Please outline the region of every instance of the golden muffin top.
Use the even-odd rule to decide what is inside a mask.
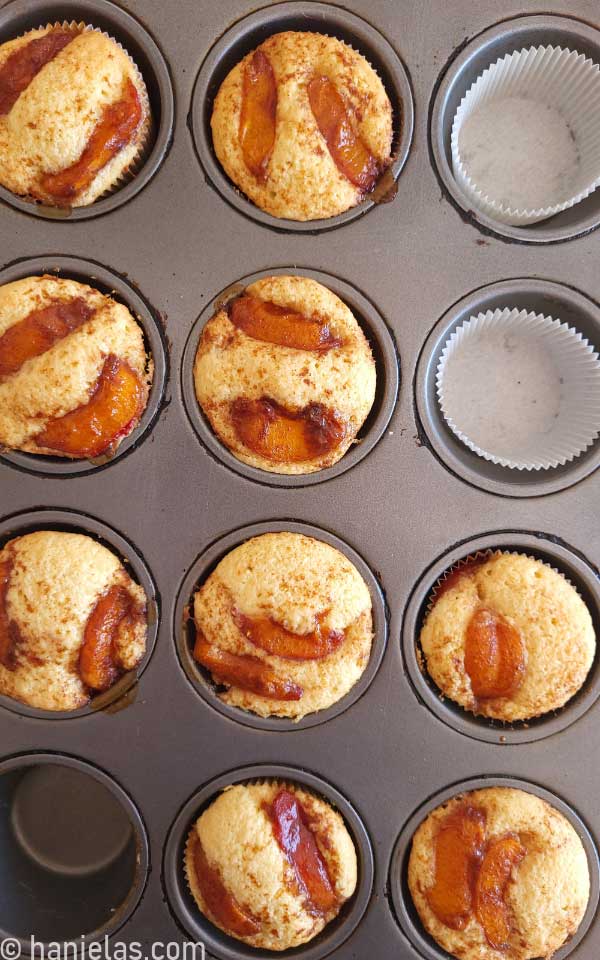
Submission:
[[[33,30],[0,46],[0,183],[13,193],[56,206],[86,206],[115,186],[131,167],[148,137],[150,124],[150,111],[146,89],[140,72],[120,45],[98,30],[74,24],[56,24]]]
[[[443,693],[468,710],[506,721],[523,720],[543,714],[562,706],[582,687],[594,659],[596,643],[592,619],[584,602],[564,576],[541,561],[521,554],[499,552],[456,568],[445,581],[441,580],[419,638],[428,673]]]
[[[257,206],[276,217],[306,221],[335,216],[358,204],[390,161],[392,138],[392,108],[382,82],[365,58],[341,40],[316,33],[290,31],[272,35],[234,67],[224,80],[215,99],[211,123],[215,153],[228,176]]]
[[[335,464],[353,443],[374,402],[376,381],[375,362],[364,334],[349,308],[334,293],[310,278],[295,276],[272,276],[254,282],[240,296],[219,309],[202,330],[193,372],[197,399],[216,434],[238,460],[266,471],[285,474],[308,474]]]
[[[136,427],[147,403],[153,363],[147,358],[142,330],[125,306],[85,284],[52,276],[34,276],[0,286],[0,444],[7,448],[33,453],[83,459],[114,451],[123,438]]]
[[[202,814],[193,827],[186,846],[185,868],[190,889],[201,911],[224,932],[255,947],[279,951],[298,946],[312,939],[336,916],[342,905],[355,891],[357,880],[357,859],[354,845],[342,818],[328,803],[305,789],[280,781],[268,781],[233,786],[221,793]],[[286,841],[284,821],[299,832],[301,857],[296,857]],[[214,897],[215,887],[221,895]]]
[[[334,704],[353,687],[367,666],[372,640],[371,598],[368,588],[353,564],[333,546],[300,533],[269,533],[250,539],[227,554],[194,596],[194,616],[197,632],[194,656],[226,690],[221,695],[222,701],[265,716],[273,715],[298,718]]]
[[[110,688],[123,672],[135,668],[143,657],[146,647],[146,598],[143,589],[130,578],[118,557],[87,535],[55,531],[38,531],[10,540],[0,552],[0,693],[33,707],[54,711],[70,711],[86,705],[92,694]]]
[[[548,958],[575,933],[586,911],[590,886],[587,856],[577,833],[563,815],[545,801],[520,789],[493,787],[458,795],[429,814],[414,834],[408,868],[409,889],[423,925],[442,948],[461,960],[498,960],[504,956],[513,960]]]

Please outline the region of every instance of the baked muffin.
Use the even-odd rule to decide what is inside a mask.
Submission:
[[[66,207],[86,206],[119,184],[140,155],[149,135],[150,113],[147,92],[140,72],[120,45],[101,32],[82,25],[64,23],[33,30],[0,46],[0,183],[13,193],[51,206]]]
[[[69,711],[85,706],[95,693],[110,689],[124,672],[135,668],[144,656],[146,647],[146,598],[143,589],[131,579],[116,556],[89,536],[55,531],[38,531],[10,540],[0,553],[0,693],[30,706],[51,711]]]
[[[316,33],[289,31],[270,36],[231,70],[216,95],[211,122],[214,148],[219,161],[234,184],[261,209],[279,218],[305,221],[333,217],[355,206],[373,189],[382,172],[390,164],[393,132],[391,105],[381,80],[365,58],[339,39]]]
[[[354,565],[333,546],[298,533],[269,533],[250,539],[227,554],[196,593],[193,604],[196,633],[194,657],[225,690],[219,694],[224,702],[265,717],[271,715],[298,719],[332,705],[349,692],[367,667],[373,635],[370,592]]]
[[[53,276],[34,276],[0,286],[0,444],[9,449],[76,459],[91,458],[114,452],[119,444],[137,425],[147,404],[153,364],[146,355],[142,331],[126,307],[87,285]]]
[[[457,795],[430,813],[414,834],[408,868],[408,883],[411,896],[425,929],[444,950],[460,960],[499,960],[503,955],[513,960],[548,958],[576,933],[586,910],[590,888],[588,862],[581,840],[565,817],[544,800],[518,789],[493,787]]]
[[[284,474],[309,474],[337,463],[353,443],[374,402],[376,381],[375,365],[368,342],[349,308],[333,293],[314,280],[298,276],[274,276],[255,281],[241,295],[220,307],[203,329],[193,369],[197,401],[219,439],[242,462],[270,472]]]
[[[593,661],[596,644],[594,628],[586,605],[566,578],[543,562],[521,554],[496,552],[489,556],[459,565],[437,585],[419,640],[428,673],[445,696],[472,712],[505,721],[526,720],[560,708],[581,689]]]
[[[225,789],[202,814],[192,828],[186,845],[185,866],[189,887],[201,912],[225,933],[254,947],[276,951],[286,950],[311,941],[338,913],[342,906],[354,893],[357,881],[357,860],[355,848],[342,818],[328,803],[298,786],[280,781],[268,781],[238,785]]]

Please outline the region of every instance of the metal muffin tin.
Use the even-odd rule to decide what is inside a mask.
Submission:
[[[445,794],[476,778],[509,777],[563,799],[598,843],[600,831],[596,760],[600,746],[600,717],[595,666],[584,690],[558,717],[538,721],[530,729],[540,740],[492,728],[493,739],[482,739],[477,719],[461,732],[434,712],[427,691],[418,689],[412,660],[419,606],[438,566],[480,545],[518,548],[542,556],[569,576],[597,615],[600,542],[598,444],[568,467],[519,482],[511,470],[492,474],[467,451],[452,446],[433,416],[427,373],[444,332],[489,296],[530,297],[578,327],[600,348],[597,313],[600,294],[597,223],[600,193],[545,224],[508,235],[463,211],[436,163],[433,117],[452,70],[481,48],[479,64],[502,48],[486,45],[490,30],[506,35],[505,45],[556,41],[556,22],[588,55],[596,48],[600,18],[595,0],[548,1],[525,19],[519,4],[465,1],[393,4],[383,0],[347,0],[344,7],[308,3],[266,4],[257,13],[246,0],[160,2],[156,0],[97,0],[13,0],[0,8],[0,40],[51,19],[74,18],[95,22],[122,41],[138,61],[173,140],[163,139],[156,171],[70,218],[47,219],[45,211],[1,194],[3,279],[50,268],[111,288],[139,316],[156,361],[164,353],[164,397],[124,450],[107,465],[70,465],[65,476],[43,458],[1,456],[2,538],[32,522],[32,511],[51,509],[50,523],[91,531],[120,553],[150,570],[159,609],[156,644],[143,672],[120,700],[60,721],[0,703],[0,760],[13,766],[47,755],[57,762],[82,762],[124,794],[141,853],[135,881],[125,869],[118,879],[130,891],[112,926],[86,930],[87,940],[139,941],[148,955],[154,941],[183,943],[202,932],[209,956],[248,955],[207,928],[186,899],[173,848],[216,785],[280,768],[338,803],[352,830],[356,810],[372,847],[374,870],[363,860],[358,901],[366,908],[355,927],[343,918],[294,957],[427,959],[423,936],[402,932],[407,893],[389,864],[404,825]],[[231,51],[230,66],[247,17],[260,21],[260,39],[282,28],[282,14],[293,12],[294,23],[349,39],[379,70],[384,47],[410,78],[415,108],[414,134],[393,202],[302,229],[261,216],[227,185],[206,181],[187,121],[207,123],[198,98],[201,70],[220,41]],[[360,304],[365,301],[381,322],[373,334],[396,342],[403,376],[394,412],[365,457],[345,458],[325,482],[278,486],[272,475],[251,476],[199,437],[188,413],[184,353],[220,293],[242,278],[283,270],[326,277],[334,290],[344,288],[368,334],[371,321]],[[198,558],[218,557],[217,541],[236,542],[251,529],[292,529],[297,522],[355,552],[375,577],[387,604],[389,637],[381,662],[359,697],[313,725],[263,729],[217,710],[209,690],[200,695],[186,676],[178,655],[180,590]],[[591,960],[600,954],[600,924],[594,917],[596,878],[589,919],[559,956]],[[0,893],[12,880],[10,862],[0,859]],[[388,391],[394,349],[382,385]],[[392,99],[408,89],[391,84]]]

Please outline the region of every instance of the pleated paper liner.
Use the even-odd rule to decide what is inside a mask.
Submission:
[[[515,308],[505,307],[473,316],[454,331],[443,348],[436,373],[437,399],[446,422],[457,438],[478,456],[507,468],[530,471],[555,468],[573,460],[593,444],[600,433],[600,360],[593,346],[576,330],[557,319]]]
[[[118,191],[133,179],[139,172],[146,160],[152,147],[154,124],[147,89],[141,71],[127,50],[113,37],[108,33],[82,21],[66,21],[49,23],[36,29],[46,30],[60,28],[78,33],[93,31],[100,33],[117,46],[125,55],[134,69],[136,89],[141,98],[143,117],[136,135],[138,139],[138,149],[130,162],[109,187],[92,202],[95,202]]]
[[[576,51],[550,46],[538,46],[508,54],[489,66],[472,85],[463,98],[455,115],[451,135],[452,164],[454,176],[473,208],[502,223],[516,225],[525,225],[545,220],[585,199],[600,185],[600,67]]]

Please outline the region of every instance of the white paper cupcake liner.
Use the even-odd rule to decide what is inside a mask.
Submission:
[[[462,323],[450,336],[443,349],[437,368],[436,381],[438,401],[447,424],[462,443],[479,456],[500,466],[522,470],[538,470],[558,467],[574,459],[590,446],[600,434],[600,360],[594,349],[580,333],[559,320],[539,314],[507,307],[479,314]]]
[[[141,99],[143,116],[137,136],[139,141],[136,153],[126,168],[115,180],[112,185],[96,198],[95,202],[118,191],[137,175],[147,158],[152,144],[153,119],[146,85],[140,69],[127,50],[123,45],[107,32],[83,21],[70,21],[64,20],[45,24],[35,29],[61,28],[82,33],[92,31],[100,33],[116,45],[124,53],[134,70],[136,79],[135,85]]]
[[[580,202],[600,186],[600,68],[582,54],[558,47],[540,46],[517,51],[491,64],[472,85],[463,98],[454,117],[451,138],[452,165],[455,179],[475,209],[502,223],[516,225],[526,225],[546,219]]]

